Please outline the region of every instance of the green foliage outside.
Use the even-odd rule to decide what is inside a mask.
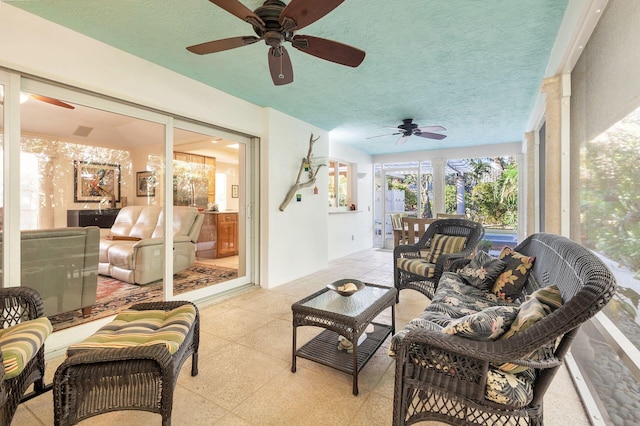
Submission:
[[[582,240],[586,246],[604,254],[610,259],[614,260],[633,271],[640,271],[640,169],[637,165],[640,161],[640,120],[636,122],[622,120],[614,130],[608,131],[607,135],[586,143],[581,152],[581,190]],[[636,278],[640,278],[640,274],[636,273]]]
[[[518,190],[518,168],[514,158],[497,157],[488,159],[473,159],[469,160],[473,170],[464,174],[465,188],[465,214],[470,218],[481,222],[487,225],[493,225],[502,227],[513,228],[517,226]],[[447,213],[456,213],[457,207],[457,199],[456,180],[457,176],[452,175],[447,178],[445,189],[445,205]],[[497,174],[497,178],[493,177]]]
[[[637,166],[640,160],[640,109],[619,122],[606,132],[593,140],[585,143],[580,152],[581,218],[581,241],[586,246],[614,261],[635,274],[635,280],[640,278],[640,170]],[[623,325],[626,318],[638,321],[637,311],[640,304],[640,295],[636,289],[619,285],[613,300],[605,308],[605,313],[619,325]],[[634,341],[635,346],[640,347],[640,342]]]

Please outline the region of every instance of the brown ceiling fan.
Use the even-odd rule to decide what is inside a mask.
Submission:
[[[257,36],[241,36],[207,42],[188,47],[189,51],[200,55],[218,52],[248,45],[263,40],[269,46],[268,61],[271,76],[275,85],[284,85],[293,82],[293,71],[290,58],[283,44],[287,42],[300,51],[328,61],[352,67],[358,67],[364,59],[365,52],[357,48],[334,41],[323,38],[294,34],[299,30],[322,18],[342,3],[345,0],[291,0],[288,5],[278,0],[266,0],[262,6],[252,11],[237,0],[209,0],[214,4],[252,25]]]
[[[39,101],[51,104],[57,106],[69,109],[75,109],[74,106],[54,98],[48,97],[47,96],[31,94],[32,93],[21,92],[20,95],[21,99],[21,103],[29,99],[33,99]],[[3,105],[4,101],[4,88],[0,84],[0,105]]]

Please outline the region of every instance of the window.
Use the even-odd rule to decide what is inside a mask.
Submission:
[[[355,190],[355,186],[352,182],[354,174],[353,172],[355,168],[353,164],[337,160],[329,160],[328,194],[329,210],[349,210],[356,205]]]

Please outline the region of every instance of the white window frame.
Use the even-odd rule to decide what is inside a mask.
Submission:
[[[329,203],[329,212],[336,212],[351,211],[357,209],[357,184],[356,180],[357,174],[357,164],[336,158],[330,158],[328,161],[328,182],[327,186],[328,194],[328,200],[335,199],[336,201],[334,206]],[[337,205],[340,198],[340,184],[339,180],[341,172],[335,173],[337,163],[339,171],[344,167],[346,170],[346,195],[344,193],[345,205]]]

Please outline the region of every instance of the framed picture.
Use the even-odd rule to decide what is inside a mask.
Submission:
[[[239,196],[239,185],[232,185],[232,189],[231,194],[232,198],[238,198]]]
[[[155,173],[151,171],[142,171],[136,173],[137,181],[136,190],[136,197],[155,197],[155,192],[156,184]]]
[[[120,189],[121,169],[119,164],[96,163],[75,160],[74,163],[74,202],[97,202],[114,200],[120,202]]]

